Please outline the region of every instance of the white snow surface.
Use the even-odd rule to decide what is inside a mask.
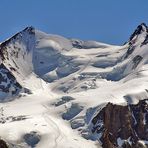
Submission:
[[[7,47],[9,60],[4,61],[5,66],[10,70],[10,65],[18,71],[11,71],[21,85],[31,90],[33,94],[22,94],[14,100],[10,102],[5,102],[0,104],[1,110],[2,108],[1,117],[5,116],[6,117],[15,116],[13,117],[25,116],[26,119],[12,122],[8,121],[4,124],[0,124],[0,137],[7,140],[10,144],[14,144],[19,148],[27,148],[32,146],[26,143],[23,136],[31,132],[36,132],[40,137],[39,142],[35,144],[35,148],[96,148],[100,147],[97,141],[93,141],[84,139],[79,131],[71,128],[71,122],[78,121],[75,126],[83,125],[84,127],[89,125],[89,123],[84,123],[84,119],[87,111],[91,108],[95,108],[99,109],[109,102],[116,104],[125,105],[128,103],[136,104],[140,100],[148,98],[148,49],[148,45],[140,46],[145,37],[145,32],[143,32],[136,38],[135,49],[127,58],[124,58],[129,47],[128,43],[122,46],[109,45],[97,42],[90,41],[85,43],[86,49],[73,47],[71,40],[57,35],[49,35],[35,29],[35,34],[29,34],[28,30],[21,32],[21,39],[19,36],[10,42]],[[133,60],[138,54],[143,59],[135,66]],[[12,55],[13,51],[19,48],[18,57]],[[93,115],[90,114],[89,121],[91,121]]]

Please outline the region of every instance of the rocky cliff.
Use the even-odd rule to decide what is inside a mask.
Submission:
[[[8,148],[8,145],[7,144],[4,140],[0,139],[0,148]]]
[[[102,143],[103,148],[119,148],[117,147],[126,148],[144,148],[148,147],[148,143],[144,144],[143,146],[144,141],[148,141],[148,99],[144,100],[140,100],[138,104],[134,105],[122,106],[109,103],[93,118],[92,122],[94,126],[93,125],[92,133],[101,133],[102,135],[100,139]]]

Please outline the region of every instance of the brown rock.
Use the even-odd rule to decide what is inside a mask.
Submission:
[[[103,148],[118,148],[119,146],[117,142],[118,137],[124,141],[125,140],[124,144],[121,146],[124,148],[140,148],[143,146],[137,141],[142,140],[148,140],[148,107],[147,100],[143,100],[141,101],[136,105],[129,105],[125,106],[117,105],[110,103],[109,103],[93,118],[92,122],[94,126],[93,132],[97,132],[98,133],[102,132],[102,136],[100,139],[102,143]],[[101,121],[103,125],[101,131],[99,126]]]
[[[0,139],[0,148],[8,148],[7,144],[4,140]]]

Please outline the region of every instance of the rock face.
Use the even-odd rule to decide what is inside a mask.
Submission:
[[[6,143],[6,142],[1,139],[0,140],[0,148],[8,148],[7,144]]]
[[[144,140],[146,144],[147,143],[148,139],[148,99],[140,101],[137,105],[131,105],[125,106],[115,105],[111,103],[109,103],[94,117],[92,121],[93,125],[92,131],[93,135],[95,133],[102,134],[100,140],[102,143],[103,148],[115,148],[119,147],[124,148],[137,148],[144,147],[142,148],[148,147],[148,144],[143,145],[139,142]]]
[[[145,23],[141,23],[143,24],[139,25],[132,35],[130,37],[128,42],[129,46],[129,47],[126,54],[124,58],[126,59],[127,58],[133,53],[137,45],[139,44],[141,48],[144,44],[145,46],[148,42],[148,28]],[[142,38],[143,38],[142,40],[138,40]]]
[[[14,96],[18,94],[21,90],[22,88],[21,86],[16,80],[12,73],[2,64],[0,66],[0,85],[1,97],[0,102],[2,102],[6,97],[8,98],[10,96]]]
[[[141,23],[130,37],[129,41],[132,42],[134,38],[138,36],[140,34],[145,31],[148,32],[148,28],[146,24],[145,23]]]
[[[34,31],[33,27],[28,27],[23,30],[23,31],[18,33],[11,38],[0,44],[0,102],[9,101],[7,100],[12,100],[13,97],[19,95],[20,92],[25,91],[27,90],[25,89],[24,89],[18,80],[21,73],[24,69],[29,71],[31,68],[30,69],[30,64],[22,64],[26,62],[20,62],[23,60],[26,58],[27,58],[29,51],[30,48],[29,47],[31,46],[29,40],[31,40],[31,37],[34,36]],[[23,47],[19,45],[23,45],[24,48],[21,48]],[[21,64],[21,66],[18,65]]]

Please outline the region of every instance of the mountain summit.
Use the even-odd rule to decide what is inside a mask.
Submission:
[[[32,27],[28,27],[7,40],[0,44],[0,90],[0,135],[2,144],[9,147],[26,148],[30,147],[43,148],[77,148],[96,148],[100,147],[107,148],[144,148],[148,147],[148,27],[143,23],[137,27],[137,28],[131,36],[126,44],[122,46],[111,45],[94,41],[84,41],[77,39],[68,39],[59,35],[47,34]]]
[[[131,34],[130,41],[131,41],[139,35],[143,33],[148,33],[148,28],[145,23],[143,23],[139,25],[132,35]]]

